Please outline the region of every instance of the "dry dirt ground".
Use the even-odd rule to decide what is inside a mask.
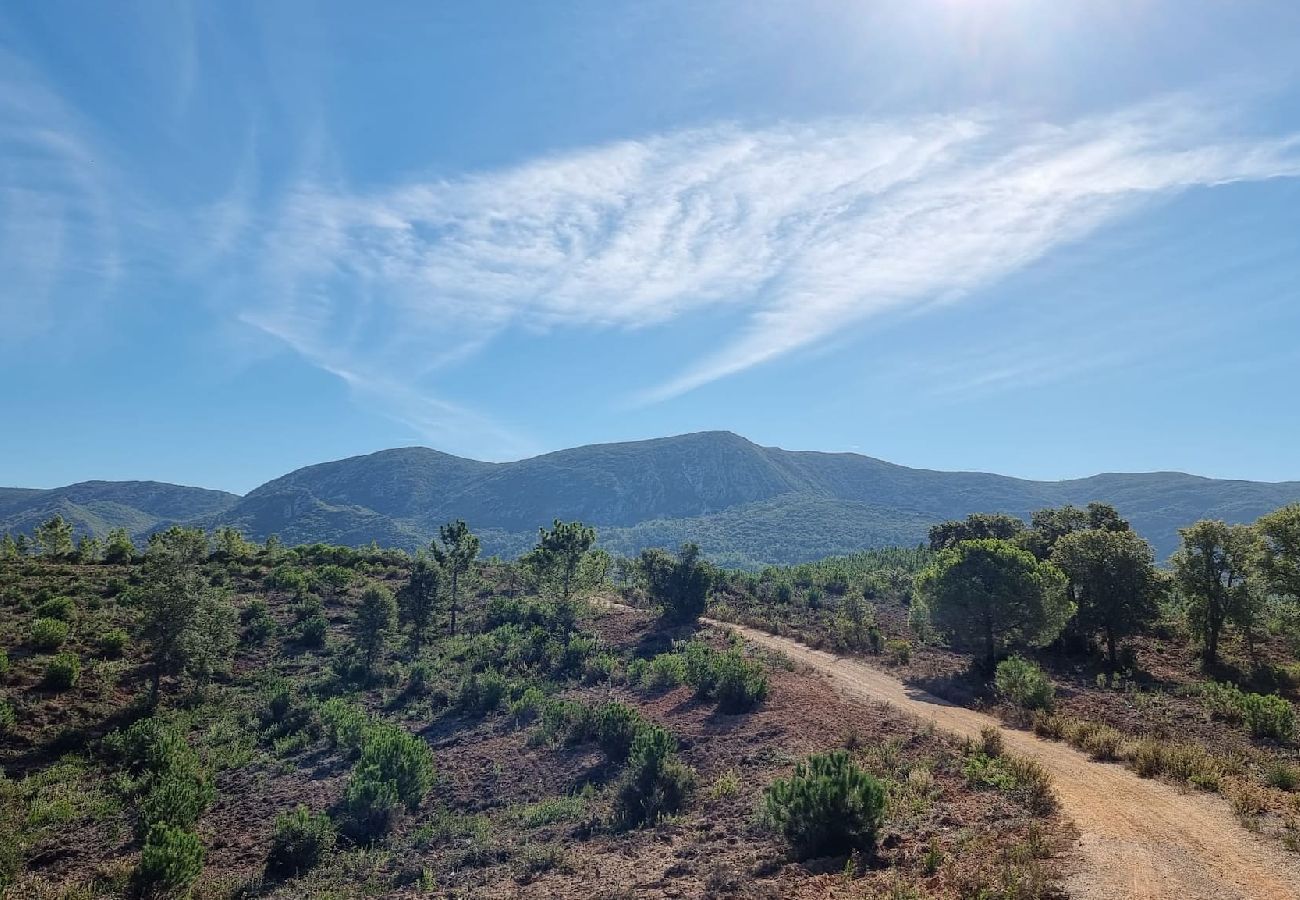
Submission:
[[[840,691],[856,698],[884,701],[953,733],[974,738],[983,727],[1000,727],[1008,749],[1039,761],[1052,775],[1065,813],[1080,830],[1077,865],[1065,884],[1072,897],[1090,900],[1300,900],[1300,867],[1294,858],[1254,837],[1235,822],[1222,798],[1184,792],[1173,786],[1141,778],[1118,765],[1094,762],[1068,746],[1042,740],[1029,733],[1005,728],[995,718],[943,701],[865,664],[750,628],[717,623],[824,675]]]

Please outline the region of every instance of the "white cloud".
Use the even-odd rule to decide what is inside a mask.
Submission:
[[[1175,99],[1062,126],[1018,121],[991,113],[867,123],[841,119],[754,129],[726,126],[628,141],[541,159],[514,168],[449,180],[419,181],[369,195],[307,184],[286,198],[264,243],[266,296],[243,318],[284,339],[310,359],[351,373],[356,382],[419,385],[429,372],[475,351],[503,329],[634,329],[665,323],[704,307],[730,306],[745,317],[735,340],[645,392],[643,400],[662,400],[825,340],[874,315],[953,302],[1130,212],[1145,199],[1192,187],[1300,174],[1298,140],[1231,138],[1225,122]]]
[[[17,58],[0,50],[0,311],[6,324],[0,331],[0,342],[19,341],[58,322],[69,325],[74,317],[94,310],[119,275],[117,228],[107,183],[111,178],[108,163],[86,136],[87,129],[56,95],[46,89],[33,71]]]

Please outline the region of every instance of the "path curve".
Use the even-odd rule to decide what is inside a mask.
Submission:
[[[1300,866],[1291,854],[1250,834],[1234,820],[1225,801],[1213,795],[1184,791],[1163,782],[1141,778],[1117,764],[1098,763],[1065,744],[1043,740],[1028,732],[1006,728],[995,718],[942,700],[864,663],[811,648],[796,641],[731,623],[703,619],[824,674],[847,695],[888,703],[956,735],[973,737],[990,724],[1001,729],[1008,750],[1036,760],[1050,772],[1064,812],[1081,831],[1079,870],[1066,879],[1069,896],[1083,900],[1300,900]]]

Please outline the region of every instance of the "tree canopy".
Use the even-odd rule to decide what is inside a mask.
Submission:
[[[1000,655],[1013,650],[1046,645],[1058,637],[1075,608],[1065,592],[1065,576],[1053,565],[1037,561],[1033,555],[1002,539],[981,539],[962,542],[941,552],[933,565],[920,574],[917,584],[930,609],[934,625],[947,634],[955,648],[976,650],[990,669]]]

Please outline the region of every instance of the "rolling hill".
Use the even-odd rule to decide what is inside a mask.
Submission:
[[[1024,517],[1044,506],[1097,501],[1112,502],[1165,557],[1177,545],[1177,528],[1206,516],[1241,523],[1300,497],[1300,482],[1268,483],[1209,479],[1180,473],[1106,474],[1068,481],[1038,482],[991,474],[914,469],[851,453],[796,452],[760,446],[728,432],[707,432],[645,441],[577,447],[511,463],[484,463],[418,447],[389,450],[300,469],[262,485],[245,496],[141,482],[92,482],[49,491],[0,489],[0,530],[27,531],[57,510],[88,532],[123,524],[137,536],[172,522],[237,526],[257,540],[276,533],[288,543],[321,541],[357,545],[371,542],[413,548],[428,541],[442,522],[461,516],[483,536],[485,552],[511,556],[532,545],[538,528],[555,518],[580,519],[599,527],[603,544],[616,553],[695,539],[717,561],[738,565],[795,562],[868,547],[921,542],[930,523],[976,511],[1004,512]]]

